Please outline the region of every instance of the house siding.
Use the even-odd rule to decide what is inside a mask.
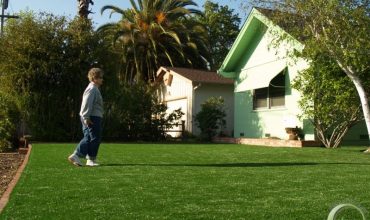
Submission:
[[[279,47],[275,48],[271,44],[273,36],[268,32],[263,32],[263,36],[256,38],[252,45],[256,45],[249,57],[242,66],[235,83],[236,92],[235,99],[235,130],[234,137],[259,138],[272,137],[282,139],[287,139],[288,135],[285,130],[285,127],[298,127],[304,130],[306,140],[314,140],[313,128],[297,118],[301,113],[298,105],[298,101],[300,97],[299,93],[295,90],[291,88],[291,82],[297,75],[299,71],[307,67],[307,63],[302,60],[298,60],[294,61],[286,57],[285,51],[288,49],[287,43],[281,43]],[[257,66],[269,65],[267,71],[274,71],[279,70],[282,62],[285,62],[287,66],[287,71],[285,71],[285,106],[274,108],[253,110],[253,99],[252,90],[246,90],[245,80],[248,76],[248,72],[242,70],[247,70]],[[265,73],[261,72],[261,81]]]
[[[191,98],[192,98],[192,82],[183,77],[177,74],[173,74],[173,77],[171,85],[166,85],[162,84],[161,87],[161,97],[162,97],[161,101],[162,101],[169,104],[167,105],[172,107],[167,110],[167,113],[169,113],[176,109],[177,109],[175,105],[171,105],[170,102],[183,102],[181,101],[186,102],[186,109],[182,109],[182,110],[185,114],[181,120],[185,120],[185,129],[190,132],[192,132],[192,106]],[[185,104],[180,104],[184,107]]]
[[[361,121],[350,129],[343,139],[342,145],[363,145],[368,146],[369,142],[365,121]]]

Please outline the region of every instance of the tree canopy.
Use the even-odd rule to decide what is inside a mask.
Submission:
[[[45,140],[70,140],[80,133],[78,117],[82,91],[88,82],[86,76],[88,69],[97,64],[109,72],[110,67],[109,62],[114,62],[114,57],[110,56],[108,50],[104,50],[104,42],[100,41],[94,33],[90,21],[77,19],[70,22],[66,17],[43,13],[36,15],[30,12],[26,12],[20,15],[21,19],[8,21],[0,41],[0,48],[7,48],[0,53],[0,91],[10,95],[17,101],[22,115],[22,120],[26,121],[35,136]],[[102,64],[103,59],[107,61]]]
[[[199,10],[191,8],[191,6],[196,6],[196,2],[189,0],[165,0],[161,1],[147,0],[130,0],[132,8],[125,10],[119,8],[111,5],[104,6],[101,11],[109,10],[113,13],[118,13],[122,15],[122,19],[116,23],[109,23],[100,27],[98,31],[104,34],[106,38],[111,39],[115,50],[122,55],[122,80],[127,82],[140,81],[148,82],[153,81],[156,77],[156,71],[161,66],[184,66],[202,68],[206,67],[208,54],[206,33],[203,26],[194,22],[186,22],[189,17],[196,14],[202,14]]]
[[[206,28],[208,34],[209,50],[210,54],[212,54],[209,59],[210,70],[216,70],[220,67],[228,52],[236,38],[239,33],[240,18],[235,14],[233,9],[231,9],[226,5],[222,6],[209,0],[207,0],[204,5],[204,15],[195,17]]]
[[[303,113],[300,117],[309,119],[315,127],[316,137],[328,148],[335,148],[340,146],[343,138],[351,127],[363,120],[363,115],[361,109],[360,100],[356,94],[356,90],[351,81],[333,60],[329,57],[323,54],[317,56],[315,60],[312,60],[309,68],[300,73],[294,80],[292,87],[300,91],[302,96],[299,104],[302,109]]]

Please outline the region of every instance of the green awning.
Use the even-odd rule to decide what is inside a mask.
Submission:
[[[239,77],[241,80],[241,82],[235,86],[235,92],[239,92],[257,89],[267,87],[269,86],[271,80],[281,72],[287,67],[285,58],[284,60],[279,60],[266,63],[254,66],[249,68],[243,69],[241,71]]]

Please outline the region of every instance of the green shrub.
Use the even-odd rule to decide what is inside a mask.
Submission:
[[[224,127],[226,123],[225,119],[226,115],[224,108],[224,101],[222,97],[211,97],[202,104],[201,105],[201,111],[197,113],[195,117],[195,121],[198,127],[200,128],[201,132],[200,138],[203,140],[210,140],[217,134],[218,130],[223,128]]]
[[[19,120],[19,112],[17,106],[10,96],[3,94],[5,93],[0,93],[0,152],[8,151],[16,147],[17,139],[17,127]]]
[[[107,93],[105,100],[105,104],[106,110],[103,127],[103,136],[105,140],[127,140],[132,141],[137,140],[154,141],[163,140],[165,137],[165,130],[167,125],[178,122],[184,113],[179,110],[174,111],[170,114],[166,114],[167,106],[158,102],[154,88],[143,83],[139,83],[132,85],[122,85]]]

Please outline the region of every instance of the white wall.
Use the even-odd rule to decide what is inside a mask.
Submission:
[[[287,51],[291,49],[288,42],[281,42],[276,49],[272,43],[274,38],[268,30],[260,40],[257,46],[241,69],[236,85],[237,92],[243,92],[236,96],[236,103],[242,103],[239,109],[236,109],[236,116],[235,120],[239,120],[235,129],[235,136],[239,137],[244,133],[244,137],[255,138],[263,138],[267,136],[283,139],[287,139],[288,136],[285,131],[285,127],[296,126],[304,129],[303,122],[298,117],[301,113],[298,103],[300,96],[299,92],[291,88],[290,84],[300,71],[308,66],[307,62],[300,60],[294,60],[288,56]],[[265,70],[260,72],[261,76],[257,79],[263,80],[267,71],[280,71],[282,62],[284,62],[288,68],[286,75],[286,82],[285,105],[284,107],[277,108],[253,110],[253,98],[251,94],[252,90],[247,90],[245,82],[248,77],[248,70],[258,67],[259,69],[264,70],[263,66],[266,66]],[[314,138],[312,129],[306,129],[305,140],[313,140]]]
[[[191,112],[192,104],[191,100],[192,94],[192,82],[187,79],[177,74],[173,74],[173,77],[171,85],[164,85],[162,82],[161,89],[161,101],[167,103],[170,108],[168,111],[176,109],[179,107],[187,107],[181,110],[186,114],[182,118],[182,120],[185,120],[185,127],[187,131],[192,132],[192,123],[191,125],[192,117],[192,110]],[[178,105],[178,107],[175,106]]]

